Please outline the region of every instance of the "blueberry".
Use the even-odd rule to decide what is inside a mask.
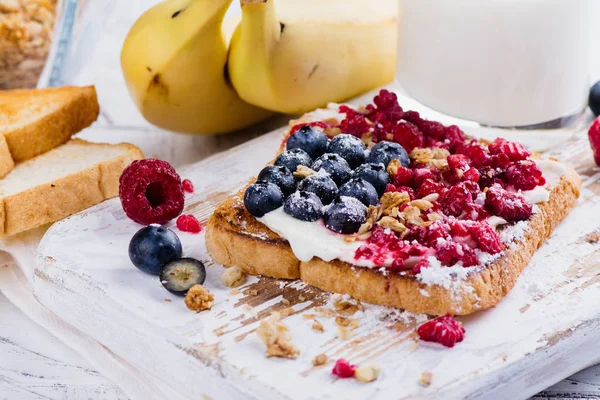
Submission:
[[[160,273],[160,280],[163,286],[170,292],[177,295],[185,296],[190,288],[195,285],[204,283],[206,276],[206,271],[203,263],[193,258],[183,258],[171,262],[164,266]]]
[[[317,172],[321,170],[326,171],[337,185],[339,185],[347,181],[351,177],[352,171],[347,161],[337,154],[328,153],[321,156],[315,160],[310,168]]]
[[[330,204],[335,198],[338,192],[338,188],[334,181],[328,176],[322,173],[316,173],[305,178],[299,183],[298,188],[299,191],[304,191],[316,194],[320,199],[324,205]]]
[[[360,165],[364,163],[366,156],[366,145],[358,138],[349,134],[341,134],[334,137],[330,142],[328,148],[328,153],[334,153],[339,155],[346,160],[352,169],[356,168]]]
[[[300,128],[289,137],[286,148],[288,150],[299,148],[305,151],[308,155],[314,159],[326,152],[328,143],[329,141],[325,133],[310,126],[307,125]]]
[[[589,106],[593,113],[596,117],[600,116],[600,81],[599,81],[594,84],[590,90],[589,97]]]
[[[267,213],[276,209],[282,206],[284,201],[283,193],[277,185],[271,182],[262,181],[258,181],[247,187],[244,196],[244,203],[248,211],[255,217],[262,217]]]
[[[363,179],[372,184],[376,190],[379,197],[381,197],[385,191],[386,187],[389,182],[389,175],[386,171],[386,168],[380,164],[375,164],[367,163],[358,167],[354,172],[354,177]]]
[[[177,235],[171,230],[165,227],[153,224],[139,230],[132,238],[129,245],[129,256],[132,263],[139,269],[149,274],[158,275],[164,265],[172,261],[180,258],[182,254],[182,245]]]
[[[309,167],[313,164],[313,159],[303,150],[299,148],[294,149],[285,151],[280,154],[275,161],[274,164],[278,166],[282,166],[288,168],[292,173],[296,172],[298,165]]]
[[[382,164],[386,167],[392,159],[399,159],[403,167],[409,167],[410,161],[407,152],[400,144],[387,141],[383,141],[376,144],[371,150],[367,160],[368,163]]]
[[[323,214],[323,204],[319,197],[316,194],[309,192],[298,191],[289,196],[285,202],[284,207],[284,211],[288,214],[297,219],[310,222],[315,221],[321,218]]]
[[[359,200],[351,197],[341,196],[338,200],[325,211],[324,218],[326,226],[333,231],[344,234],[349,234],[357,232],[362,224],[366,221],[367,209]]]
[[[345,196],[354,198],[358,200],[366,206],[372,205],[376,205],[379,201],[379,197],[376,190],[372,184],[361,178],[352,178],[347,182],[339,188],[338,196]]]
[[[265,181],[273,183],[277,185],[281,190],[284,196],[288,197],[287,196],[294,192],[296,187],[296,183],[294,178],[292,174],[288,168],[283,166],[267,166],[260,172],[257,178],[258,181]]]

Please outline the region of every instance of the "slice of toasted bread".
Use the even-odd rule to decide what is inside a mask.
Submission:
[[[66,142],[74,135],[94,122],[98,118],[99,110],[95,87],[67,87],[27,90],[18,90],[0,91],[0,132],[5,139],[10,154],[5,152],[0,142],[0,177],[7,168],[9,155],[17,163],[27,160],[44,153]]]
[[[523,240],[510,246],[498,260],[475,271],[466,279],[448,287],[421,283],[413,276],[385,274],[377,270],[359,267],[337,260],[326,262],[316,257],[307,262],[302,262],[297,259],[286,241],[254,218],[246,209],[242,200],[244,189],[218,207],[209,220],[206,232],[206,246],[213,260],[225,266],[238,266],[248,273],[286,279],[301,279],[309,284],[330,292],[348,294],[359,300],[434,315],[465,315],[494,306],[513,288],[519,275],[529,262],[535,252],[551,234],[553,230],[575,205],[579,196],[581,180],[575,171],[567,165],[567,171],[553,188],[548,202],[538,204],[539,210],[530,220]]]
[[[119,179],[122,172],[132,161],[143,158],[142,152],[135,146],[128,144],[115,145],[90,143],[79,139],[75,139],[46,153],[17,165],[4,179],[0,180],[0,236],[11,235],[53,222],[90,207],[118,194]]]
[[[523,240],[513,243],[503,252],[501,257],[492,263],[472,270],[467,278],[440,285],[423,283],[411,275],[390,274],[385,271],[360,267],[337,260],[326,262],[314,256],[309,262],[301,262],[294,254],[288,242],[253,217],[246,209],[242,200],[245,188],[217,208],[209,220],[206,232],[206,246],[213,260],[226,266],[238,266],[248,273],[286,279],[299,279],[327,291],[346,294],[363,301],[434,315],[454,314],[465,315],[494,306],[513,288],[517,279],[536,251],[550,235],[554,229],[576,204],[580,192],[581,178],[571,167],[565,165],[566,172],[553,187],[548,202],[537,204],[539,210],[529,219]],[[337,107],[330,106],[328,110],[319,110],[304,115],[299,120],[291,121],[290,126],[300,123],[306,123],[331,117],[336,119],[335,111]],[[284,150],[283,142],[279,152]]]

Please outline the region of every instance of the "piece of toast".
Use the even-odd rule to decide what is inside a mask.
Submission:
[[[143,154],[136,146],[129,144],[102,144],[92,143],[77,139],[73,139],[63,145],[32,159],[19,164],[4,178],[0,180],[0,236],[13,235],[61,219],[118,195],[119,179],[122,172],[132,161],[143,158]]]
[[[0,91],[0,177],[4,177],[14,166],[14,163],[22,162],[44,153],[66,142],[74,135],[94,122],[99,114],[99,108],[96,92],[93,86],[87,87],[67,87],[27,90],[18,90]]]
[[[226,266],[238,266],[248,273],[287,279],[301,279],[307,283],[327,291],[346,294],[362,301],[405,309],[414,312],[436,315],[465,315],[494,306],[513,288],[518,277],[536,251],[550,235],[554,229],[576,204],[580,191],[581,179],[571,167],[566,166],[566,172],[553,188],[548,202],[538,204],[539,210],[529,219],[523,240],[514,243],[504,251],[501,257],[493,263],[473,269],[467,278],[444,286],[425,284],[410,275],[387,274],[375,269],[363,268],[337,260],[326,262],[316,257],[307,262],[301,262],[296,258],[287,241],[256,220],[246,209],[243,203],[244,188],[237,195],[221,204],[215,211],[209,220],[206,232],[206,246],[213,260]],[[302,122],[310,122],[310,117],[303,117]]]

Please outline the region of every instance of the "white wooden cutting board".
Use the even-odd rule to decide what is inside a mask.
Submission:
[[[322,317],[316,307],[332,308],[334,296],[295,281],[251,278],[237,295],[220,283],[222,267],[213,263],[205,250],[204,236],[181,233],[185,254],[203,260],[207,266],[207,286],[217,298],[212,310],[196,314],[187,310],[182,300],[163,289],[156,277],[145,275],[131,265],[127,255],[128,240],[140,227],[126,218],[116,198],[52,226],[40,245],[33,282],[35,294],[43,305],[135,366],[148,369],[174,388],[184,388],[189,398],[240,399],[386,399],[413,398],[524,399],[600,359],[600,245],[587,242],[586,236],[600,228],[599,169],[594,166],[584,133],[571,139],[556,156],[571,163],[585,179],[581,202],[539,251],[524,272],[513,291],[494,309],[461,318],[466,330],[465,340],[452,349],[418,342],[414,330],[426,317],[366,304],[365,310],[354,315],[361,323],[350,340],[337,339],[335,319]],[[280,132],[274,132],[180,171],[194,182],[197,191],[186,199],[186,210],[205,222],[216,206],[236,191],[271,158],[279,144]],[[291,306],[296,312],[283,320],[291,328],[292,340],[302,353],[296,360],[265,358],[265,348],[254,332],[260,319]],[[323,367],[312,367],[312,358],[323,352],[332,360],[343,357],[354,363],[378,362],[383,367],[379,380],[366,384],[351,379],[337,380],[331,373],[332,361]],[[307,314],[315,314],[324,327],[323,333],[312,330]],[[432,372],[431,386],[424,387],[418,382],[424,371]]]

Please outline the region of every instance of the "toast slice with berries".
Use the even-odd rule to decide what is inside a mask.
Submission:
[[[0,180],[0,236],[12,235],[56,221],[83,210],[118,195],[119,179],[122,172],[132,161],[143,158],[142,152],[135,146],[128,144],[107,144],[91,143],[76,138],[65,144],[27,161],[18,164],[7,176]]]
[[[66,87],[42,89],[0,91],[0,167],[0,178],[4,177],[14,167],[14,163],[22,162],[49,151],[66,142],[74,135],[90,125],[96,120],[99,114],[99,108],[96,92],[93,86],[87,87]]]
[[[395,153],[391,161],[386,160],[389,182],[376,205],[361,193],[339,190],[367,204],[360,225],[341,224],[331,210],[348,201],[341,195],[323,210],[321,219],[311,217],[304,206],[304,214],[297,214],[292,204],[300,195],[283,195],[285,207],[275,201],[272,212],[260,208],[274,199],[269,182],[286,190],[285,180],[273,175],[272,168],[261,171],[259,184],[252,181],[235,196],[221,204],[210,218],[206,233],[207,248],[213,260],[227,266],[238,266],[248,273],[286,279],[300,279],[323,290],[350,295],[358,300],[434,315],[465,315],[494,306],[510,291],[535,252],[576,204],[579,196],[581,181],[574,169],[555,160],[544,160],[531,154],[519,144],[498,140],[491,143],[480,143],[467,137],[456,127],[448,127],[422,119],[416,113],[406,112],[391,103],[396,97],[382,91],[374,105],[361,109],[332,105],[292,121],[279,153],[290,147],[290,138],[306,126],[323,131],[328,137],[337,137],[341,131],[359,135],[372,151],[366,158],[367,162],[372,158],[374,142],[397,142],[407,148],[410,161]],[[398,126],[409,120],[414,121],[390,134],[372,129],[375,119],[385,129],[386,118],[399,118]],[[307,177],[321,173],[292,163],[300,192],[309,186],[302,183]],[[249,190],[262,195],[260,206],[247,200]],[[279,155],[274,164],[286,166],[287,158]],[[394,151],[390,144],[386,151]],[[352,175],[360,175],[355,168]]]

